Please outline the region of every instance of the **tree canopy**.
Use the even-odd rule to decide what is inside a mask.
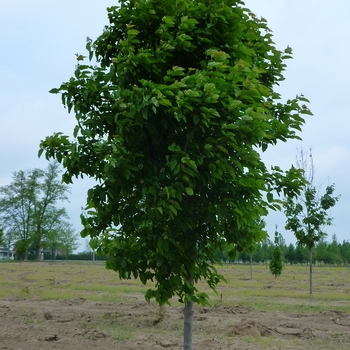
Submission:
[[[121,278],[139,277],[143,283],[155,279],[155,288],[146,291],[146,299],[154,298],[161,304],[168,302],[174,295],[187,304],[194,302],[206,302],[207,296],[196,289],[196,282],[203,277],[213,289],[222,278],[214,268],[216,248],[231,242],[241,249],[265,238],[266,233],[251,228],[251,222],[258,222],[267,212],[267,208],[279,209],[279,204],[272,193],[296,194],[300,187],[300,173],[295,167],[285,172],[277,167],[267,169],[260,154],[279,141],[297,138],[304,121],[302,114],[309,114],[306,98],[300,95],[283,103],[274,88],[283,80],[284,61],[291,57],[291,48],[279,52],[274,45],[271,32],[263,18],[259,19],[237,0],[177,0],[129,0],[108,9],[109,23],[97,40],[87,40],[88,63],[84,55],[77,54],[77,65],[73,77],[50,92],[61,94],[63,103],[69,112],[74,112],[77,122],[72,138],[59,132],[42,140],[39,153],[62,162],[65,172],[62,179],[68,184],[76,177],[86,175],[97,180],[97,184],[88,191],[86,214],[82,216],[83,236],[91,236],[94,247],[109,258],[107,266],[117,271]]]
[[[334,196],[335,184],[327,186],[323,195],[318,194],[320,192],[314,181],[315,173],[311,149],[308,155],[301,151],[297,160],[297,165],[303,172],[305,183],[300,195],[287,198],[285,205],[285,214],[287,218],[285,228],[293,232],[299,245],[307,247],[309,251],[310,277],[310,294],[312,294],[312,250],[318,242],[320,242],[326,236],[325,227],[331,225],[333,220],[329,215],[328,210],[334,207],[340,196]]]

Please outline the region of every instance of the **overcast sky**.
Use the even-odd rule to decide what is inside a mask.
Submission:
[[[97,38],[107,23],[106,7],[116,5],[116,0],[62,0],[58,1],[36,0],[0,0],[0,186],[9,185],[14,171],[47,167],[45,158],[38,159],[37,154],[40,140],[58,131],[71,135],[75,124],[74,115],[69,115],[63,107],[59,96],[47,93],[51,88],[57,87],[72,76],[76,61],[75,53],[85,54],[86,37]],[[284,81],[279,90],[284,100],[301,93],[310,99],[310,108],[315,116],[309,117],[301,135],[304,142],[296,141],[280,144],[268,151],[264,158],[268,164],[280,165],[285,170],[295,161],[297,149],[312,147],[316,173],[316,184],[324,186],[335,182],[336,194],[341,194],[341,199],[331,213],[334,218],[334,225],[327,228],[328,241],[335,232],[338,241],[349,240],[347,216],[350,204],[350,189],[348,183],[350,176],[349,131],[350,123],[348,101],[350,74],[348,63],[350,49],[348,37],[350,33],[350,0],[337,0],[333,2],[322,2],[318,0],[247,0],[245,5],[257,15],[264,17],[273,31],[276,45],[281,50],[288,46],[292,47],[294,59],[289,61]],[[77,233],[81,228],[79,217],[82,208],[85,204],[86,191],[93,183],[88,180],[78,180],[71,188],[70,203],[66,206]],[[284,231],[284,214],[272,214],[267,217],[267,228],[272,238],[276,224],[288,243],[296,243],[293,234]],[[83,239],[80,250],[86,249]]]

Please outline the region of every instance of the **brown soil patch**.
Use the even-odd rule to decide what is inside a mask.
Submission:
[[[182,349],[182,327],[183,317],[181,307],[166,307],[161,320],[159,320],[159,311],[155,305],[142,302],[132,304],[120,303],[99,303],[87,301],[83,298],[65,301],[42,301],[13,298],[2,298],[0,302],[0,349],[13,350],[61,349],[67,350],[118,349],[125,350]],[[194,349],[205,350],[227,349],[231,350],[290,349],[318,349],[321,341],[324,345],[323,349],[344,349],[350,345],[350,315],[343,312],[330,310],[322,313],[304,315],[275,312],[259,312],[238,305],[234,306],[223,306],[196,308],[194,319]]]

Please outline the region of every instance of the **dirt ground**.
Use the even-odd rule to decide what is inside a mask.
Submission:
[[[131,303],[100,303],[88,301],[83,298],[65,301],[42,301],[14,297],[0,298],[0,349],[13,350],[61,349],[70,350],[88,350],[97,348],[103,350],[116,349],[129,350],[182,349],[182,325],[183,319],[181,307],[166,307],[162,319],[159,310],[154,304],[148,304],[141,300]],[[259,312],[237,306],[195,307],[193,340],[195,350],[232,349],[256,350],[267,349],[344,349],[350,346],[350,315],[339,311],[330,311],[314,314],[288,314],[277,312]]]

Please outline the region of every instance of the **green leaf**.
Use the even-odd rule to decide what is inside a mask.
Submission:
[[[177,145],[174,143],[172,143],[168,148],[169,151],[177,152],[181,151],[181,148]]]
[[[267,193],[267,198],[268,202],[272,202],[273,200],[273,194],[270,192]]]
[[[177,211],[173,205],[169,205],[168,208],[175,216],[177,215]]]
[[[139,33],[139,31],[135,29],[130,29],[127,31],[128,35],[138,35]]]
[[[175,20],[173,16],[164,16],[162,19],[165,23],[167,27],[173,27],[175,23]]]
[[[173,171],[178,164],[178,161],[176,159],[172,159],[169,163],[170,168],[171,168]]]
[[[172,106],[172,104],[170,100],[166,99],[160,99],[159,102],[160,105],[168,106]]]
[[[60,89],[56,88],[53,88],[49,90],[49,93],[56,94],[60,92]]]
[[[192,188],[188,187],[186,187],[185,190],[187,194],[187,195],[192,196],[193,196],[194,192]]]

